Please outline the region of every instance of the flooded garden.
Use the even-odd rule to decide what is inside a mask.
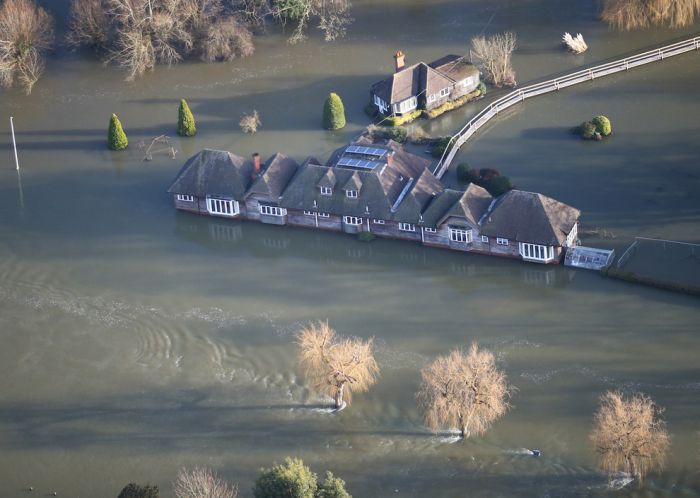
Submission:
[[[608,496],[612,493],[588,438],[600,395],[609,389],[647,393],[663,408],[671,443],[666,465],[643,481],[616,493],[626,496],[692,496],[700,493],[700,370],[699,299],[613,280],[596,273],[427,248],[409,242],[376,240],[366,244],[346,235],[177,214],[166,190],[186,159],[205,147],[268,157],[279,151],[301,161],[311,154],[325,161],[333,150],[358,135],[370,121],[364,112],[371,84],[393,72],[392,54],[402,49],[409,63],[467,52],[473,35],[511,30],[519,35],[513,63],[519,85],[691,35],[693,28],[614,32],[597,19],[597,2],[528,0],[519,2],[390,0],[381,3],[357,0],[344,38],[328,43],[313,26],[306,41],[291,45],[276,27],[255,37],[255,55],[216,65],[189,59],[125,83],[125,72],[103,64],[89,52],[59,49],[47,59],[47,69],[28,97],[20,88],[0,92],[0,334],[0,496],[23,496],[31,485],[42,496],[116,496],[129,481],[157,484],[166,497],[179,467],[208,466],[239,486],[241,496],[249,496],[259,468],[299,456],[319,475],[327,469],[344,479],[352,496]],[[692,53],[533,99],[500,116],[465,145],[455,161],[501,170],[520,189],[539,192],[581,209],[582,244],[623,251],[637,235],[700,243],[700,142],[698,136],[700,53]],[[427,430],[416,401],[421,369],[438,356],[475,341],[491,350],[514,388],[510,411],[484,435],[462,440]],[[310,321],[326,320],[341,334],[374,339],[380,376],[370,391],[356,395],[347,409],[331,415],[322,407],[332,402],[314,393],[296,363],[295,333]],[[432,120],[411,124],[434,136],[452,134],[500,92],[496,89],[484,99]],[[611,117],[614,134],[604,142],[580,141],[569,130],[597,113]],[[322,100],[332,91],[343,98],[348,126],[331,133],[321,128]],[[105,147],[110,114],[117,112],[131,141],[128,150],[113,153]],[[197,120],[198,135],[180,139],[174,132],[180,98],[186,98]],[[563,32],[584,33],[590,50],[579,56],[560,47]],[[159,153],[144,162],[145,145],[166,133],[177,154]],[[39,2],[57,18],[57,34],[64,32],[68,0]],[[261,123],[256,134],[241,133],[238,120],[257,109]],[[8,116],[14,116],[21,170],[15,171]],[[455,185],[453,170],[442,181]],[[529,447],[543,452],[533,459]]]

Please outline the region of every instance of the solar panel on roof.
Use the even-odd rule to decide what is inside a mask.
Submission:
[[[344,156],[339,159],[338,164],[340,166],[346,166],[367,169],[373,169],[380,164],[380,163],[363,159],[348,157]]]
[[[383,149],[376,148],[363,146],[351,145],[346,148],[346,152],[360,154],[369,155],[379,157],[381,157],[385,155],[387,151]]]

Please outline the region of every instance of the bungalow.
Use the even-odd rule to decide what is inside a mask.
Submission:
[[[372,85],[371,90],[371,100],[383,115],[400,115],[408,113],[420,108],[429,110],[474,91],[478,86],[480,82],[478,69],[458,55],[448,55],[429,64],[421,62],[405,67],[405,54],[399,51],[394,55],[395,63],[395,73],[388,78]]]
[[[176,208],[204,215],[252,220],[271,224],[297,226],[354,233],[366,232],[383,237],[412,240],[429,246],[496,255],[542,263],[558,263],[566,248],[577,244],[577,225],[580,211],[541,194],[513,190],[495,199],[483,188],[472,184],[464,191],[445,188],[431,172],[429,161],[406,151],[398,144],[390,140],[376,143],[364,138],[335,151],[325,166],[311,156],[300,164],[278,152],[263,164],[258,153],[248,160],[227,152],[206,149],[188,159],[168,191],[173,195]]]

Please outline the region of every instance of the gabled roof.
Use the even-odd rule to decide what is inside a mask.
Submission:
[[[487,211],[494,198],[483,188],[475,184],[471,183],[449,210],[444,213],[438,224],[450,217],[465,218],[472,226],[477,226],[481,218]]]
[[[422,213],[432,199],[445,189],[429,170],[425,169],[421,173],[419,177],[414,179],[411,186],[402,199],[397,199],[398,204],[394,216],[399,221],[410,223],[418,223],[425,220],[422,217]]]
[[[446,189],[434,196],[422,213],[423,225],[427,227],[437,228],[437,227],[445,217],[445,213],[462,197],[463,192],[450,189]]]
[[[429,66],[454,81],[457,82],[471,76],[479,76],[479,70],[472,64],[466,61],[464,57],[452,54],[450,54],[430,63]]]
[[[319,179],[316,184],[320,187],[325,187],[334,188],[337,183],[337,179],[335,174],[332,169],[328,168],[325,172]]]
[[[426,96],[436,94],[441,90],[447,88],[451,88],[455,82],[440,72],[425,64],[423,64],[424,68],[424,81],[422,89],[421,89]]]
[[[437,94],[440,90],[450,87],[469,76],[478,75],[480,71],[462,57],[455,55],[448,55],[429,64],[420,62],[404,68],[385,79],[372,85],[371,91],[390,105],[401,102],[413,96]]]
[[[342,188],[344,190],[354,190],[359,191],[362,187],[362,181],[358,172],[357,171],[352,174],[344,184]]]
[[[266,162],[265,167],[248,191],[246,195],[257,194],[265,195],[271,199],[279,198],[287,185],[299,166],[294,160],[280,153],[277,153]]]
[[[580,211],[568,205],[541,194],[517,190],[512,190],[499,197],[495,204],[483,220],[481,232],[485,235],[510,239],[515,241],[546,245],[561,246],[580,216]]]
[[[251,160],[233,154],[229,152],[209,149],[204,149],[193,156],[184,164],[173,183],[168,190],[169,193],[192,195],[199,197],[204,197],[208,195],[230,197],[234,199],[241,200],[252,181],[253,164]]]
[[[372,85],[372,91],[383,100],[389,103],[390,105],[420,94],[422,90],[421,86],[421,77],[423,63],[419,63],[407,67],[393,74],[386,79]]]

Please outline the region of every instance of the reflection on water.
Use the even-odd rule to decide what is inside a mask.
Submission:
[[[259,38],[256,56],[229,64],[207,65],[191,62],[159,70],[132,84],[123,84],[114,68],[106,68],[80,54],[54,57],[31,98],[11,90],[0,95],[0,107],[14,113],[22,168],[21,191],[14,168],[0,168],[0,496],[21,496],[30,484],[42,495],[55,490],[62,496],[115,496],[127,481],[156,482],[165,491],[180,466],[210,465],[239,486],[246,497],[259,468],[292,454],[304,458],[317,473],[329,468],[345,479],[354,496],[504,496],[608,496],[607,477],[599,473],[587,437],[600,392],[612,388],[645,391],[664,407],[673,442],[667,469],[648,478],[641,492],[626,487],[623,494],[692,495],[700,493],[697,470],[700,373],[697,366],[699,307],[696,299],[606,280],[594,273],[428,248],[408,242],[377,239],[367,244],[345,234],[217,220],[177,213],[165,191],[185,158],[204,147],[229,149],[242,154],[284,152],[302,161],[309,153],[323,157],[362,129],[369,85],[392,70],[391,54],[401,47],[411,61],[464,52],[470,36],[507,29],[518,30],[520,49],[514,62],[521,82],[606,58],[680,34],[661,30],[616,34],[595,20],[595,2],[541,1],[529,2],[445,1],[435,5],[416,0],[356,3],[348,40],[326,45],[314,33],[308,43],[289,46],[276,34]],[[543,192],[582,209],[584,223],[613,230],[617,239],[584,242],[622,248],[638,233],[689,239],[699,234],[696,124],[698,67],[689,56],[530,102],[477,137],[462,153],[475,167],[496,167],[522,188]],[[457,442],[425,430],[415,400],[420,368],[439,354],[474,340],[491,349],[517,390],[513,410],[484,437]],[[307,321],[327,318],[340,333],[375,338],[382,375],[376,386],[341,413],[328,414],[295,365],[293,333]],[[115,154],[104,150],[104,132],[110,113],[118,112],[133,144],[172,131],[180,97],[186,97],[198,121],[199,135],[190,139],[172,138],[180,157],[144,163],[138,150]],[[612,115],[615,133],[611,140],[593,144],[572,140],[567,128],[601,111]],[[323,98],[330,90],[342,94],[349,124],[345,131],[329,133],[318,126]],[[449,134],[489,100],[419,125],[435,135]],[[585,35],[591,49],[577,58],[558,49],[562,28]],[[256,108],[264,124],[255,136],[238,131],[240,114]],[[8,123],[0,119],[0,154],[12,163]],[[532,459],[521,448],[540,448],[543,456]],[[65,11],[67,0],[42,3]]]

